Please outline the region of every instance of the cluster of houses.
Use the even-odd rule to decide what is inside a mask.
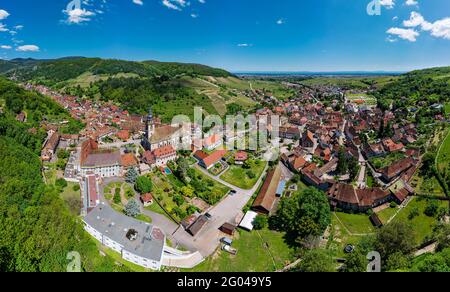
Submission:
[[[291,149],[283,152],[280,158],[281,162],[292,171],[300,174],[303,181],[308,185],[313,186],[327,193],[332,207],[359,212],[363,212],[391,201],[401,203],[415,191],[409,184],[420,163],[420,151],[412,147],[407,147],[418,140],[418,134],[415,123],[397,123],[393,112],[382,113],[378,108],[362,106],[356,108],[347,104],[343,110],[334,110],[332,106],[326,107],[320,102],[311,98],[307,92],[303,94],[306,98],[297,98],[287,102],[276,102],[271,109],[267,108],[259,110],[256,114],[265,115],[281,115],[280,122],[280,138],[292,140]],[[268,214],[272,212],[277,195],[276,190],[280,182],[276,171],[269,174],[263,187],[253,207],[256,212]],[[362,180],[361,184],[355,184],[352,178],[348,175],[340,175],[336,173],[339,161],[338,154],[343,149],[346,159],[354,158],[361,165],[360,173],[356,179]],[[393,162],[389,165],[381,169],[376,169],[371,163],[370,159],[374,157],[382,157],[396,153],[403,153],[405,158]],[[381,127],[392,127],[392,135],[384,139],[370,139],[367,133],[377,133]],[[375,186],[368,187],[365,182],[368,175],[374,176]],[[339,92],[335,92],[334,96],[339,96]]]

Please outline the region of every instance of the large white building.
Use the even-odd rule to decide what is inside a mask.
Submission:
[[[162,264],[165,246],[165,236],[161,229],[155,226],[129,217],[116,212],[107,204],[101,203],[84,217],[84,229],[91,235],[105,246],[119,253],[125,260],[148,269],[159,270]]]
[[[103,178],[108,177],[117,177],[121,175],[122,166],[121,163],[121,156],[119,150],[113,151],[96,152],[89,154],[85,160],[81,163],[80,170],[80,175],[85,176],[90,174],[94,174],[98,176]]]

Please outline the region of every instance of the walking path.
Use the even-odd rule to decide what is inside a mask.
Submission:
[[[152,224],[161,228],[172,243],[174,247],[183,247],[193,252],[198,251],[204,259],[212,254],[220,243],[220,238],[223,237],[219,229],[224,223],[228,222],[235,223],[237,217],[242,216],[242,210],[247,204],[257,190],[268,169],[268,164],[264,170],[257,182],[251,190],[245,190],[236,187],[211,174],[207,171],[197,166],[194,166],[207,176],[232,189],[236,190],[236,194],[227,196],[220,202],[207,212],[212,215],[211,219],[194,238],[189,234],[180,226],[163,215],[143,208],[141,203],[142,213],[152,219]],[[106,201],[103,197],[103,187],[112,182],[124,182],[124,178],[108,178],[104,180],[100,193],[101,200]],[[198,262],[198,255],[192,257],[192,261]],[[187,258],[182,265],[190,266]],[[136,199],[139,199],[139,195],[136,193]]]

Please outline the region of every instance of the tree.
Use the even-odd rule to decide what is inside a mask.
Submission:
[[[388,271],[403,271],[408,269],[409,267],[410,261],[408,257],[400,252],[397,252],[390,255],[387,260],[385,269]]]
[[[182,194],[186,197],[191,198],[194,196],[194,189],[190,186],[183,186],[180,190]]]
[[[136,217],[141,213],[139,204],[138,203],[135,199],[130,199],[125,207],[124,212],[127,216],[132,217]]]
[[[61,178],[59,180],[58,178],[55,182],[55,184],[58,188],[63,189],[67,187],[68,185],[67,181],[65,179]]]
[[[188,170],[189,170],[189,164],[186,158],[182,157],[179,157],[177,161],[177,166],[178,166],[177,170],[175,174],[176,174],[178,178],[184,181],[186,179]]]
[[[257,215],[253,221],[253,225],[255,230],[261,230],[267,227],[268,225],[268,220],[267,216],[262,215]]]
[[[331,255],[329,251],[321,249],[311,249],[313,250],[306,251],[302,258],[302,260],[297,268],[293,270],[303,272],[312,272],[310,273],[319,272],[336,272],[336,266]]]
[[[68,159],[70,155],[69,151],[68,151],[64,149],[59,149],[57,152],[57,157],[60,159]]]
[[[376,245],[376,249],[381,255],[385,260],[391,255],[398,252],[405,255],[410,253],[414,249],[415,239],[415,235],[414,230],[412,226],[404,222],[400,221],[395,221],[391,223],[378,230],[376,236],[377,240]]]
[[[138,173],[136,169],[136,168],[133,167],[129,169],[126,174],[125,179],[126,182],[132,184],[136,183],[137,178],[139,174]]]
[[[345,149],[344,147],[340,147],[339,151],[338,152],[338,158],[337,173],[341,175],[343,175],[347,173],[349,169],[348,162],[348,158],[347,160]]]
[[[422,257],[420,257],[414,261],[412,266],[411,271],[416,272],[450,272],[450,249],[448,248],[440,252],[435,254],[427,254]]]
[[[423,213],[429,217],[434,217],[436,216],[438,212],[439,206],[438,202],[435,200],[433,200],[429,199],[428,201],[427,199],[427,204],[425,209]]]
[[[116,188],[115,191],[113,199],[113,202],[116,204],[120,204],[121,202],[121,193],[120,195],[121,191],[120,188]]]
[[[367,266],[368,262],[366,258],[366,254],[364,253],[360,250],[356,250],[353,252],[345,255],[345,264],[342,270],[344,272],[364,272],[367,270]]]
[[[289,237],[298,243],[300,241],[310,236],[321,236],[331,221],[331,214],[328,200],[326,196],[323,192],[311,187],[295,193],[291,197],[282,199],[278,210],[274,218],[270,220],[273,227],[287,232]]]
[[[141,176],[137,178],[135,186],[136,192],[137,190],[140,194],[144,194],[149,193],[151,192],[153,188],[153,184],[151,180],[146,176]]]

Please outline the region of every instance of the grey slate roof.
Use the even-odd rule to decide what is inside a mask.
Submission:
[[[129,217],[125,215],[120,214],[112,209],[108,204],[101,203],[86,216],[83,221],[104,235],[123,246],[123,249],[141,257],[157,261],[161,261],[165,242],[165,236],[161,229],[152,225]],[[131,241],[126,237],[127,233],[130,229],[135,229],[138,233],[137,240]]]
[[[117,151],[107,152],[108,151],[89,154],[89,155],[84,162],[82,166],[82,168],[94,167],[105,167],[119,165],[121,164],[121,160],[120,151],[116,150]]]

